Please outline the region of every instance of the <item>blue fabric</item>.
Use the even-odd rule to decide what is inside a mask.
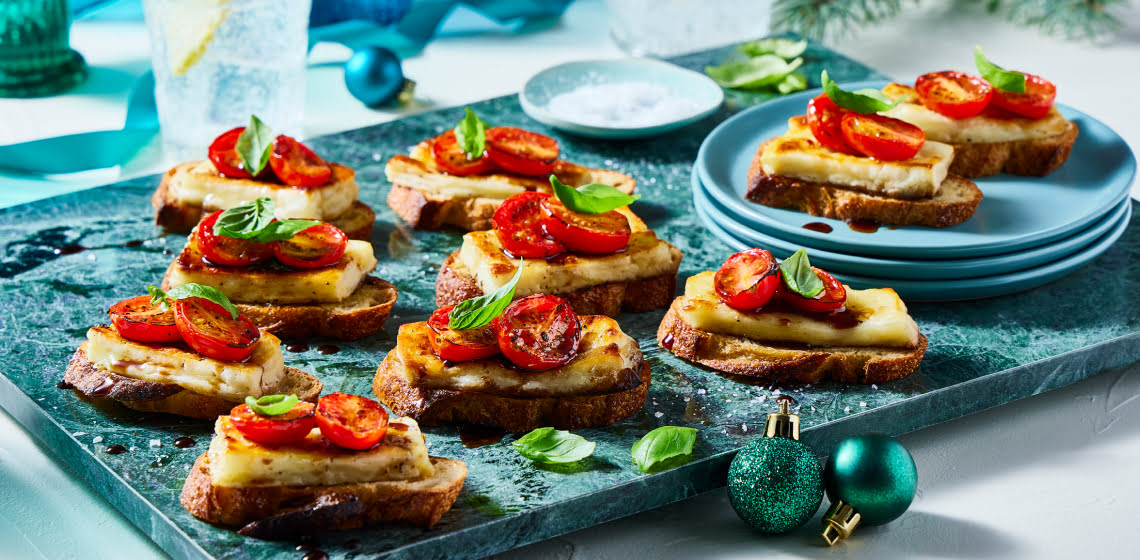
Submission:
[[[369,44],[387,47],[403,58],[417,54],[430,39],[444,35],[463,35],[479,33],[513,33],[525,30],[527,25],[557,19],[572,0],[415,0],[397,25],[383,25],[371,20],[340,21],[310,30],[310,46],[323,41],[341,43],[353,50]],[[128,112],[122,129],[84,133],[0,146],[0,173],[26,177],[77,172],[111,167],[125,163],[153,138],[159,127],[155,105],[153,74],[148,72],[136,82],[128,103]],[[106,20],[137,20],[143,18],[139,0],[70,0],[72,12],[77,19]],[[383,10],[412,0],[314,0],[315,10],[320,10],[319,21],[334,21],[346,14],[379,16]]]

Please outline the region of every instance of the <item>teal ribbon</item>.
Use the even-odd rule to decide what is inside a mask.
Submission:
[[[464,2],[449,0],[419,0],[397,25],[384,27],[369,21],[347,21],[309,30],[309,48],[320,42],[336,42],[354,50],[367,45],[379,45],[390,49],[402,58],[417,55],[429,40],[437,36],[482,33],[515,33],[531,29],[537,24],[556,21],[570,0],[471,0]],[[159,124],[155,102],[153,73],[148,71],[135,84],[129,99],[126,119],[121,129],[82,133],[0,146],[0,172],[28,176],[60,174],[107,168],[126,163],[158,133]]]

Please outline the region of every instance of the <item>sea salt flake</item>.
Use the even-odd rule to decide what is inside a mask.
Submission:
[[[698,389],[697,393],[701,395],[702,395],[706,394],[706,390],[702,388],[703,389]]]
[[[742,423],[742,430],[743,432],[747,432],[748,428],[746,423]]]
[[[101,436],[95,436],[92,441],[93,444],[98,444],[103,442],[104,440],[105,439]]]
[[[850,413],[850,406],[846,406],[844,410],[845,413]]]
[[[152,439],[148,441],[150,448],[156,448],[161,446],[161,440],[157,439]]]
[[[878,388],[876,384],[872,384],[871,387],[874,390],[878,390]]]
[[[867,407],[867,403],[862,401],[859,403],[860,407]]]
[[[73,437],[78,437],[86,435],[88,433],[81,431],[80,431],[72,434]]]
[[[589,126],[613,127],[647,127],[683,119],[697,114],[701,109],[694,101],[671,92],[667,87],[647,82],[625,82],[621,83],[584,85],[554,96],[548,103],[547,110],[564,119]]]
[[[659,412],[655,412],[654,415],[656,418],[660,418],[664,415],[663,412],[657,411]]]

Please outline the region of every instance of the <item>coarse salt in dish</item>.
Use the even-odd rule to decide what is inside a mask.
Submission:
[[[552,97],[547,106],[548,111],[570,121],[593,126],[630,128],[653,126],[685,118],[700,112],[701,107],[692,100],[675,94],[665,87],[647,82],[625,82],[593,85],[583,85]]]

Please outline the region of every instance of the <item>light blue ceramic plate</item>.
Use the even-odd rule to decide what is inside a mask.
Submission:
[[[1078,233],[1047,245],[1018,252],[972,259],[923,260],[862,257],[807,247],[812,263],[832,272],[876,276],[904,280],[950,280],[999,275],[1037,267],[1067,257],[1092,245],[1095,241],[1127,219],[1132,204],[1129,200],[1121,203],[1103,219]],[[760,233],[740,225],[710,198],[694,173],[693,178],[693,201],[701,213],[736,239],[751,246],[768,249],[779,258],[785,258],[805,246]]]
[[[804,113],[808,101],[820,91],[814,90],[796,94],[744,111],[715,128],[702,144],[695,166],[709,194],[745,227],[792,242],[828,250],[871,256],[920,259],[971,258],[1008,253],[1047,244],[1074,234],[1102,218],[1127,197],[1136,168],[1136,161],[1123,139],[1104,124],[1071,108],[1060,106],[1062,114],[1079,125],[1080,133],[1068,161],[1058,170],[1043,178],[1000,175],[976,180],[985,196],[973,218],[949,228],[903,227],[892,230],[883,228],[872,234],[855,232],[841,221],[818,218],[804,213],[767,207],[745,200],[748,167],[760,143],[787,131],[787,118]],[[802,228],[808,222],[825,222],[834,229],[828,235]],[[884,81],[844,85],[846,88],[881,87]]]
[[[891,287],[906,301],[945,301],[977,299],[1011,294],[1037,287],[1067,275],[1096,258],[1109,249],[1126,230],[1131,217],[1132,203],[1129,199],[1127,215],[1091,245],[1072,255],[1035,268],[1001,275],[955,280],[914,280],[892,279],[843,273],[833,274],[845,284],[856,289]],[[749,249],[753,244],[738,239],[720,227],[714,219],[704,212],[704,208],[697,206],[697,213],[711,233],[735,250]]]
[[[669,63],[650,59],[615,59],[571,62],[555,66],[542,71],[530,78],[519,94],[521,106],[529,116],[554,128],[585,136],[610,139],[628,139],[654,136],[694,122],[711,114],[719,108],[724,99],[723,90],[707,76]],[[690,100],[692,109],[674,118],[628,127],[604,125],[576,120],[573,115],[561,114],[551,111],[550,100],[559,94],[569,92],[580,86],[629,83],[651,83],[666,89],[672,94]]]

